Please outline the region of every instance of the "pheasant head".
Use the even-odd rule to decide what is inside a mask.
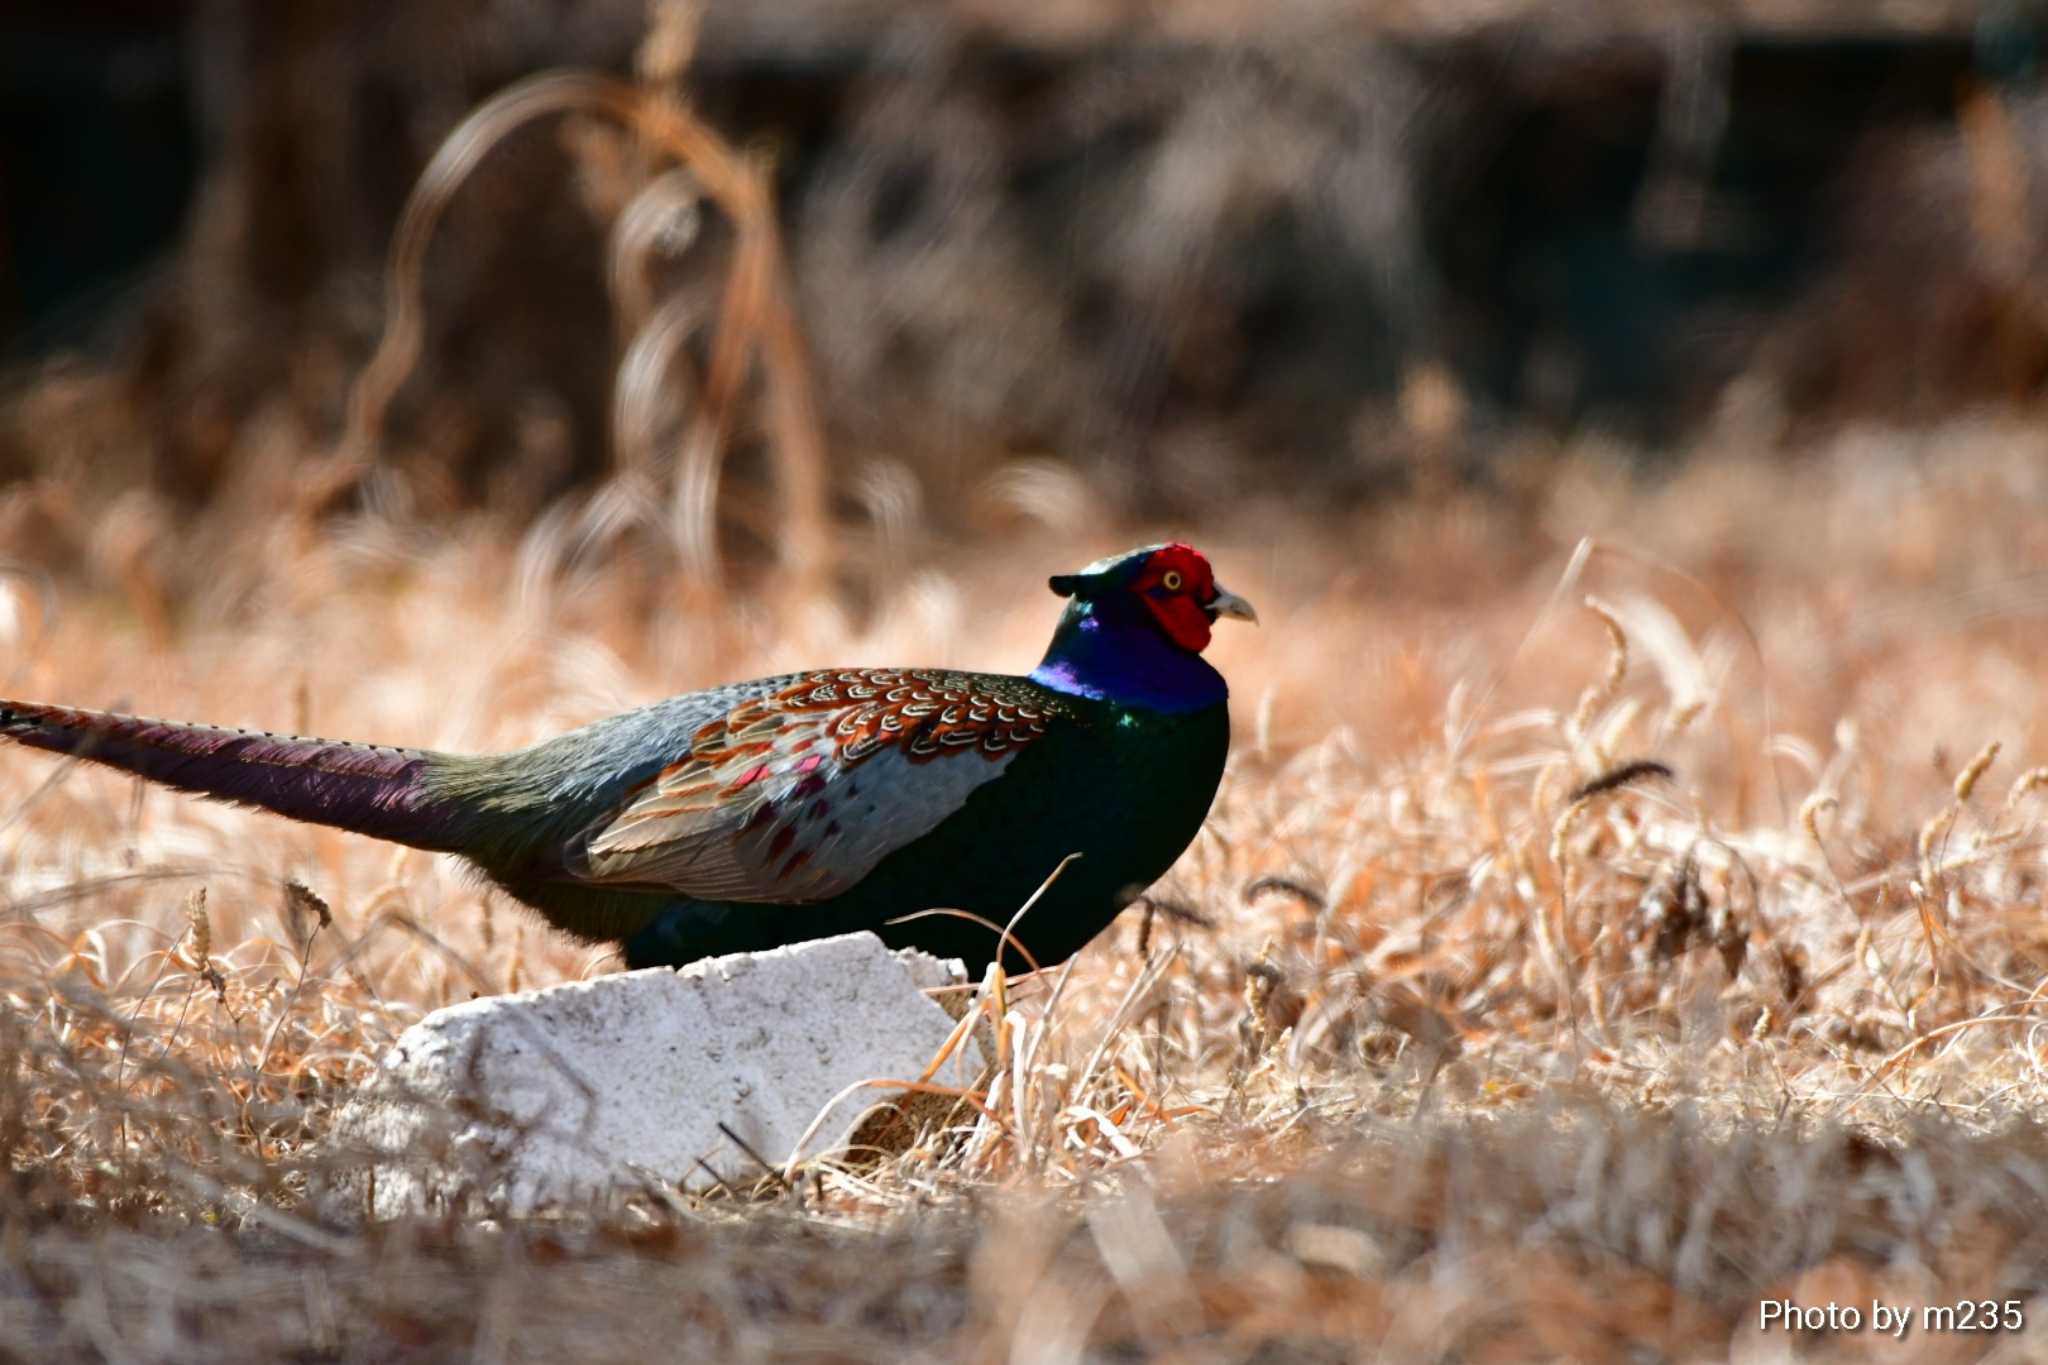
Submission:
[[[1228,691],[1220,675],[1199,656],[1210,642],[1213,623],[1225,617],[1257,622],[1250,603],[1219,585],[1207,559],[1189,544],[1176,542],[1140,548],[1048,580],[1053,593],[1070,599],[1044,659],[1031,676],[1042,685],[1078,694],[1172,711],[1196,709],[1223,701]]]

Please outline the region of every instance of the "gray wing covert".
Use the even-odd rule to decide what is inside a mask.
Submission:
[[[1056,697],[1021,679],[975,679],[960,675],[886,670],[805,673],[740,701],[692,735],[687,755],[663,768],[589,831],[569,870],[593,883],[665,887],[697,899],[792,904],[829,900],[858,884],[884,857],[929,832],[963,805],[972,791],[1002,775],[1014,757],[1061,717]]]

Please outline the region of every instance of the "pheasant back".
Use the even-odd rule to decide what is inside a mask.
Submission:
[[[1200,657],[1217,617],[1253,618],[1249,605],[1222,589],[1191,546],[1145,547],[1050,581],[1068,602],[1044,659],[1029,677],[918,669],[828,669],[768,678],[671,698],[509,754],[462,755],[191,725],[32,703],[0,702],[0,734],[32,747],[74,755],[181,789],[461,857],[571,935],[622,943],[630,966],[671,964],[861,929],[983,966],[1001,955],[1012,968],[1057,963],[1079,949],[1172,864],[1200,829],[1224,767],[1230,733],[1224,680]],[[1009,948],[999,932],[1030,901]]]

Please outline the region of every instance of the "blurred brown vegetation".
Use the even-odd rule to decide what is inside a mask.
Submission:
[[[2048,134],[2034,80],[2041,38],[2027,5],[1846,7],[1624,7],[1581,17],[1540,4],[1491,8],[1307,5],[1266,21],[1222,4],[1167,23],[1103,6],[708,5],[681,53],[650,62],[642,0],[552,10],[478,0],[407,6],[223,4],[128,12],[127,30],[176,31],[197,146],[188,215],[166,259],[90,344],[133,423],[94,463],[104,480],[203,503],[280,423],[316,446],[339,435],[349,386],[385,322],[380,272],[407,191],[465,110],[534,70],[585,65],[666,85],[770,173],[841,491],[909,472],[940,522],[980,531],[968,492],[1000,460],[1044,455],[1079,466],[1117,513],[1192,513],[1283,476],[1332,496],[1376,495],[1410,480],[1421,457],[1481,476],[1522,440],[1594,427],[1651,450],[1682,441],[1730,401],[1772,416],[1756,438],[1781,444],[1788,422],[1938,417],[1983,400],[2029,399],[2040,390],[2048,344],[2039,286],[2048,200]],[[661,187],[647,147],[575,116],[521,127],[468,173],[424,262],[424,335],[380,452],[411,502],[433,516],[484,504],[528,516],[621,458],[613,376],[650,325],[673,328],[701,374],[733,230],[691,179]],[[37,246],[57,230],[17,212],[16,294],[41,297],[63,261]],[[0,446],[17,472],[49,467],[58,455],[18,426]],[[744,491],[768,458],[743,424],[728,476]],[[616,276],[619,235],[643,229],[637,294]],[[128,215],[134,198],[79,204],[67,231]],[[105,152],[50,179],[116,179]],[[13,349],[63,354],[26,317]],[[94,91],[44,102],[59,127]]]

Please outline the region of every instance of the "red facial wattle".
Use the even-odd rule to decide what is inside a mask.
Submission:
[[[1211,640],[1211,623],[1205,611],[1188,596],[1183,594],[1160,600],[1146,598],[1147,605],[1168,635],[1181,647],[1193,653],[1201,653]]]
[[[1177,543],[1162,547],[1152,555],[1130,587],[1174,642],[1191,653],[1200,653],[1210,643],[1212,622],[1204,603],[1215,596],[1213,573],[1206,559],[1191,547]]]

